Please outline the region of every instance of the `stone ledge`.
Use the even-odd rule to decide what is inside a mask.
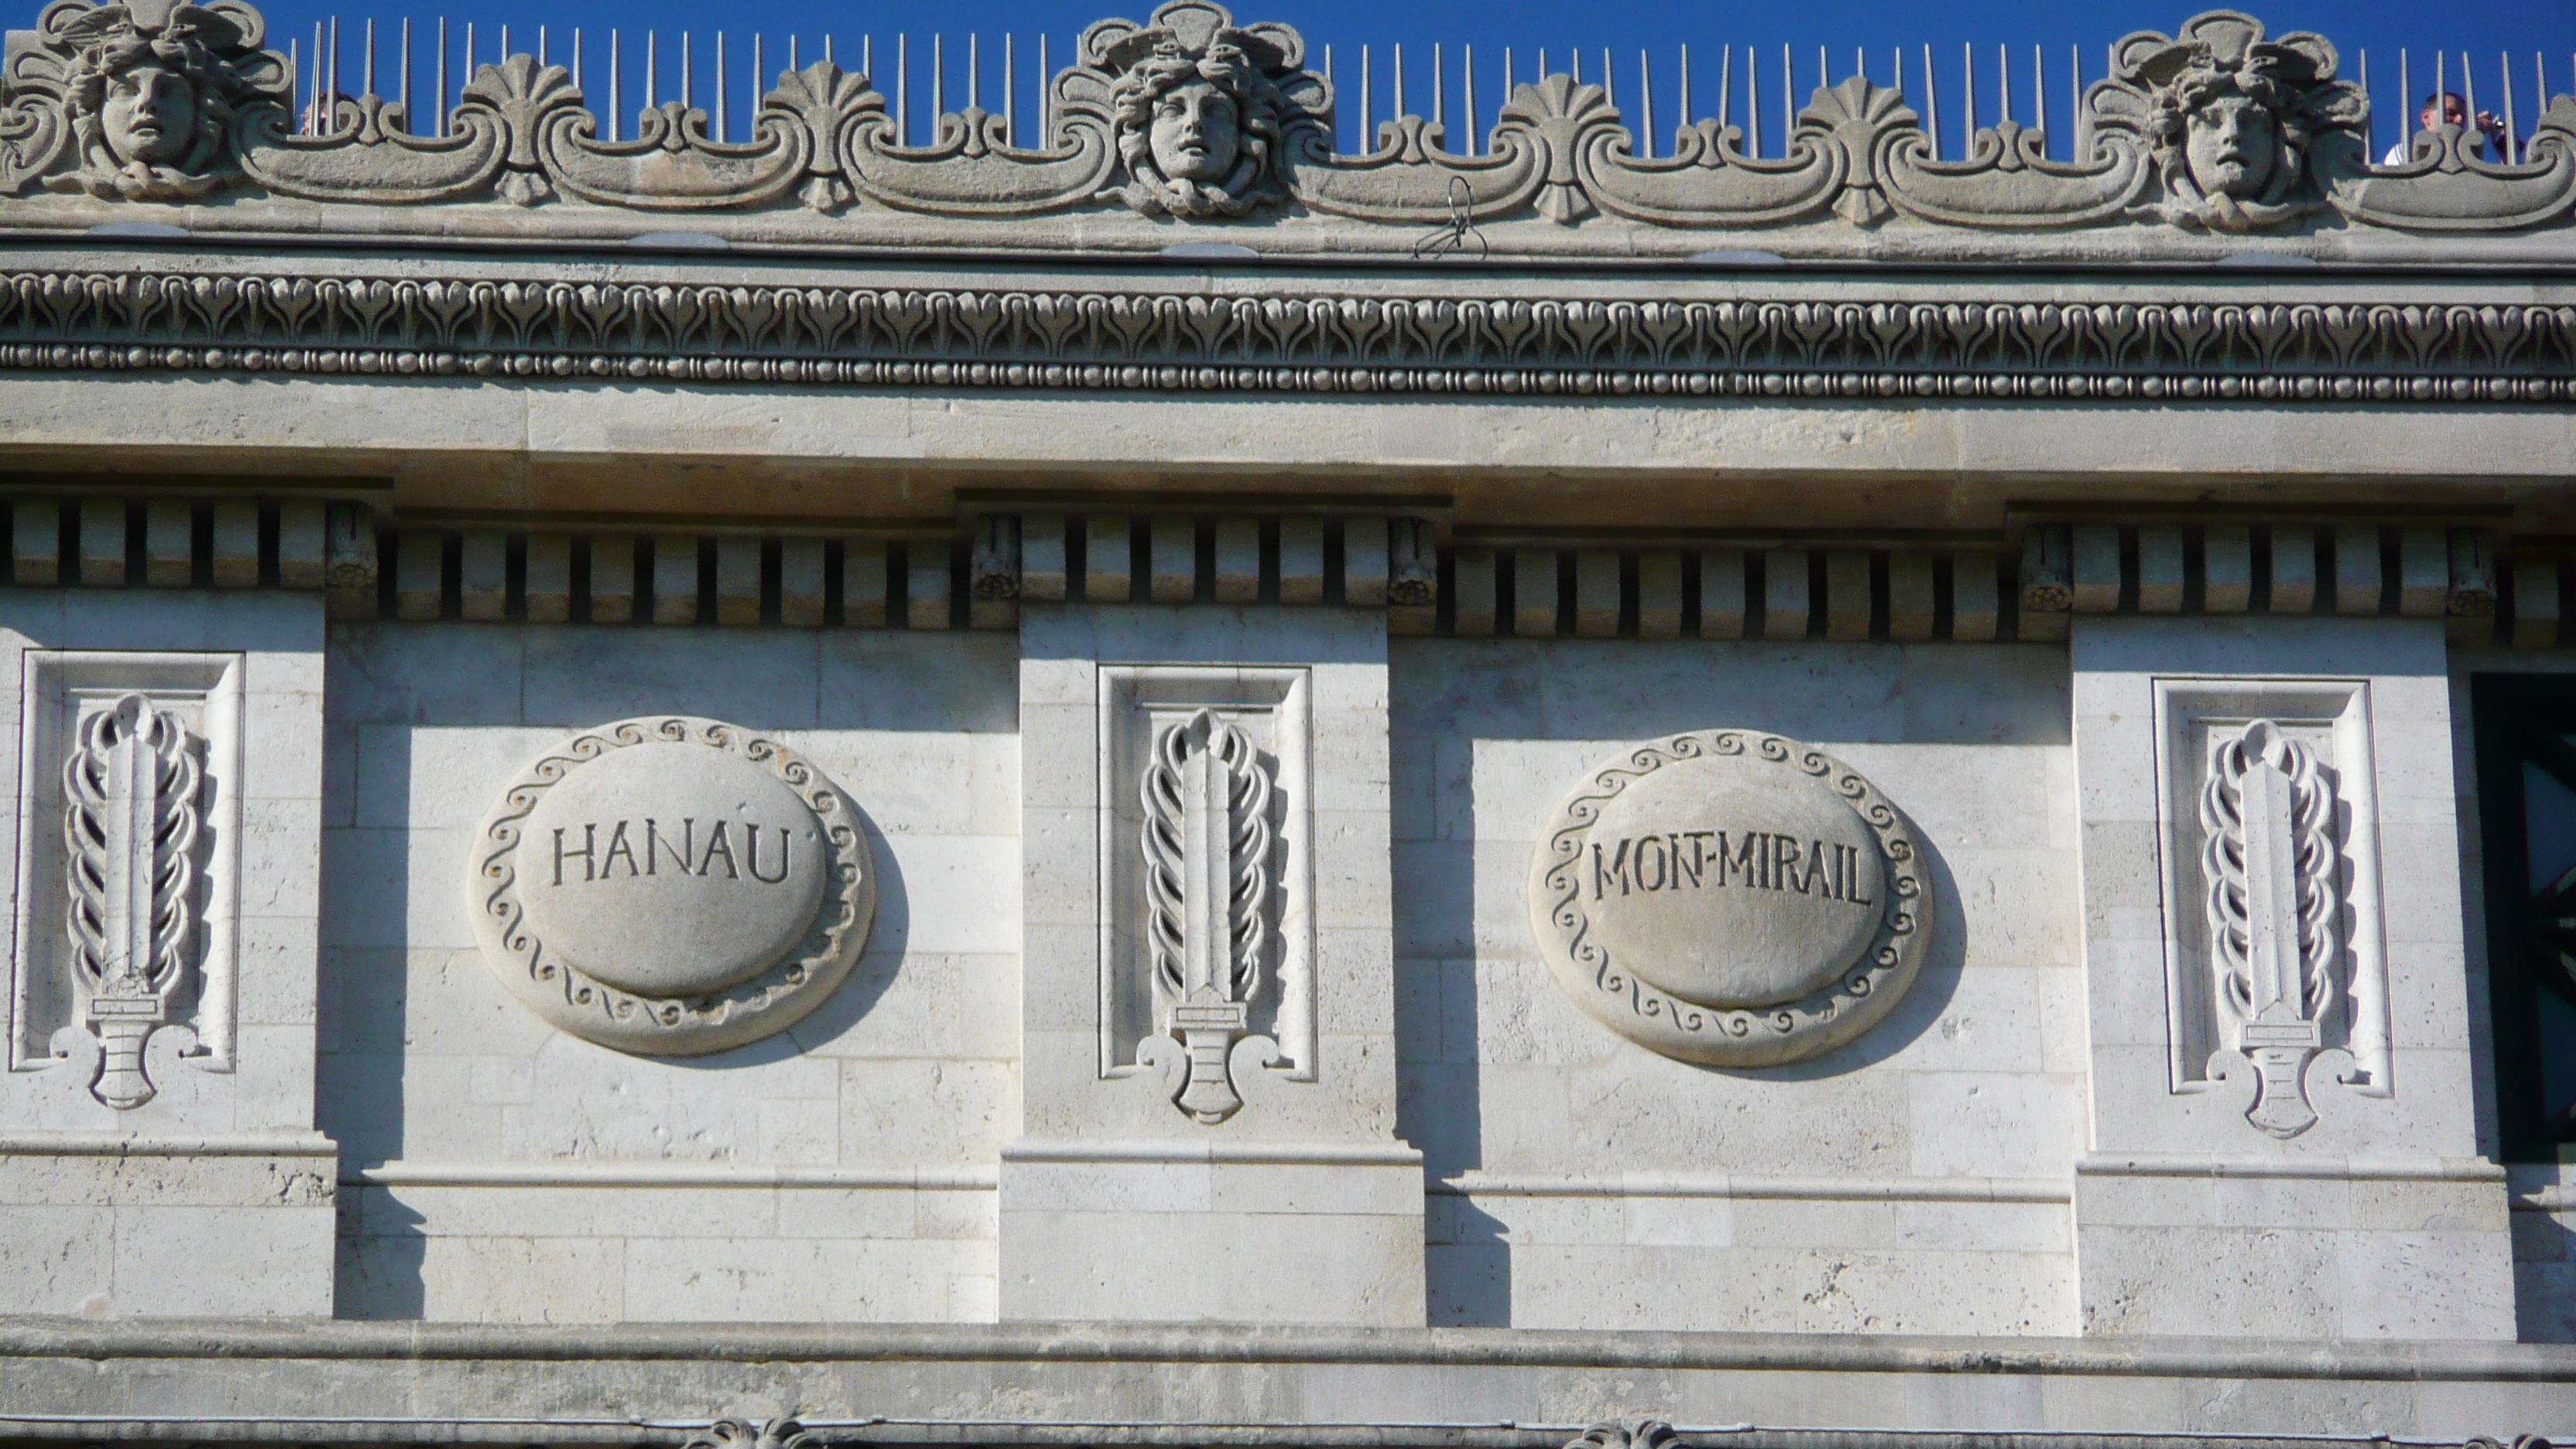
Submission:
[[[1487,1329],[1355,1329],[1241,1325],[1130,1325],[1074,1322],[1004,1325],[627,1325],[600,1327],[256,1320],[132,1320],[113,1323],[29,1316],[0,1319],[0,1366],[11,1360],[116,1360],[677,1361],[767,1363],[1033,1363],[1362,1364],[1391,1366],[2160,1377],[2353,1381],[2576,1383],[2576,1345],[2458,1342],[2374,1343],[2310,1340],[2127,1340]]]

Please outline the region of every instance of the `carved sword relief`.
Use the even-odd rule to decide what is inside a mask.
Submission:
[[[88,999],[84,1017],[104,1047],[98,1076],[89,1089],[99,1101],[119,1109],[139,1107],[156,1093],[144,1069],[143,1050],[187,982],[190,945],[197,923],[195,854],[203,819],[199,743],[176,715],[131,692],[84,722],[64,768],[69,930],[72,968]]]
[[[1250,1006],[1262,983],[1262,967],[1269,946],[1273,835],[1269,819],[1274,784],[1250,737],[1203,708],[1158,736],[1142,782],[1149,946],[1158,994],[1167,1005],[1167,1031],[1187,1052],[1186,1070],[1175,1104],[1201,1123],[1220,1123],[1244,1105],[1228,1073],[1228,1052],[1250,1030]]]
[[[2207,910],[2220,1011],[2229,1043],[2255,1066],[2258,1090],[2247,1120],[2275,1137],[2295,1137],[2317,1122],[2304,1082],[2308,1064],[2325,1046],[2324,1021],[2339,997],[2340,937],[2339,853],[2333,832],[2337,800],[2326,770],[2311,747],[2290,738],[2274,720],[2256,720],[2218,747],[2200,803]]]

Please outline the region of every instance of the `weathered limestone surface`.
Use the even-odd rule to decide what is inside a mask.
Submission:
[[[322,1114],[353,1179],[341,1242],[340,1314],[481,1321],[990,1320],[995,1306],[994,1155],[1017,1121],[1015,676],[1007,641],[965,635],[664,632],[558,627],[378,625],[334,630],[332,675]],[[882,870],[876,927],[850,981],[781,1035],[709,1057],[656,1059],[623,1054],[556,1031],[498,990],[465,917],[464,862],[489,799],[524,763],[586,725],[655,710],[723,717],[776,736],[819,763],[859,801]]]

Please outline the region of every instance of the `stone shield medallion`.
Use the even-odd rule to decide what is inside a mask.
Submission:
[[[718,721],[679,715],[622,720],[581,732],[519,773],[484,820],[470,864],[470,907],[485,960],[514,999],[563,1030],[613,1048],[645,1054],[688,1055],[725,1050],[781,1031],[821,1003],[849,974],[865,941],[875,905],[876,867],[854,806],[812,763],[773,739]]]
[[[1931,935],[1931,889],[1922,847],[1910,824],[1864,777],[1823,752],[1781,736],[1732,730],[1687,733],[1647,744],[1587,778],[1547,823],[1533,862],[1528,900],[1543,953],[1562,988],[1590,1015],[1643,1045],[1683,1060],[1736,1068],[1773,1065],[1818,1054],[1860,1035],[1884,1015],[1914,980]]]

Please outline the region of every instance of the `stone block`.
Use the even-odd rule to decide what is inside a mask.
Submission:
[[[884,627],[888,621],[889,571],[887,544],[879,539],[851,539],[845,543],[843,553],[843,622],[850,627]]]
[[[1214,599],[1221,603],[1251,603],[1259,601],[1262,584],[1261,522],[1254,518],[1228,518],[1217,521],[1214,531]]]
[[[2335,613],[2348,616],[2372,616],[2381,612],[2384,588],[2381,529],[2376,525],[2344,524],[2333,529],[2333,554],[2335,578]]]
[[[1763,637],[1772,641],[1805,639],[1809,630],[1811,584],[1808,555],[1804,550],[1772,549],[1764,554],[1764,600]]]
[[[160,588],[184,588],[194,582],[193,553],[193,508],[185,499],[154,499],[145,504],[145,584]]]
[[[1279,599],[1284,604],[1321,604],[1325,596],[1325,524],[1320,517],[1296,516],[1282,519],[1279,526]]]
[[[588,590],[589,618],[595,624],[623,624],[633,621],[639,579],[636,541],[632,535],[610,534],[591,537],[587,546],[589,566]]]
[[[1024,514],[1021,521],[1021,598],[1033,602],[1062,602],[1068,587],[1066,521],[1061,513]]]
[[[2305,614],[2313,611],[2317,600],[2319,531],[2313,524],[2276,524],[2267,531],[2270,580],[2266,610],[2276,614]]]
[[[1888,629],[1891,642],[1921,642],[1933,639],[1936,622],[1935,554],[1919,550],[1898,550],[1890,555],[1888,565]]]
[[[1743,639],[1748,608],[1746,560],[1742,549],[1708,549],[1701,553],[1699,635],[1702,639]]]
[[[2252,529],[2244,524],[2212,524],[2203,531],[2203,609],[2212,614],[2245,613],[2250,606],[2253,577]]]
[[[1551,549],[1517,548],[1508,553],[1514,591],[1513,634],[1523,638],[1548,638],[1556,635],[1560,613],[1559,581],[1557,552]]]
[[[1149,597],[1155,603],[1188,603],[1195,597],[1197,561],[1195,520],[1186,516],[1160,515],[1151,520],[1149,532]]]
[[[943,630],[955,627],[952,590],[952,565],[945,545],[920,540],[907,547],[906,626],[914,629]]]
[[[395,618],[405,621],[425,621],[439,619],[443,607],[444,536],[430,530],[406,529],[396,536]]]
[[[1098,1310],[1083,1306],[1114,1301],[1128,1306],[1127,1316],[1148,1321],[1298,1323],[1398,1327],[1425,1322],[1421,1168],[1404,1164],[1187,1161],[1024,1161],[1005,1156],[1000,1203],[1000,1311],[1005,1320],[1064,1320]],[[1263,1245],[1257,1254],[1240,1251],[1250,1241]]]
[[[493,622],[506,618],[507,596],[507,536],[496,530],[467,530],[460,539],[459,586],[460,617],[470,621]]]
[[[211,581],[217,588],[248,588],[258,586],[261,568],[260,507],[256,500],[224,498],[211,506]],[[318,526],[314,538],[318,543]]]
[[[1638,554],[1638,631],[1640,639],[1667,640],[1680,638],[1684,608],[1684,579],[1682,555],[1670,550],[1648,550]]]
[[[1086,519],[1083,600],[1092,603],[1123,603],[1131,597],[1132,581],[1130,520],[1124,515],[1093,515]]]
[[[745,627],[761,623],[763,586],[762,541],[757,535],[727,534],[715,538],[715,620],[720,626]]]
[[[1460,637],[1490,637],[1497,628],[1497,562],[1494,550],[1478,547],[1460,547],[1453,556],[1454,632]]]
[[[1621,620],[1621,560],[1615,551],[1588,548],[1575,554],[1575,636],[1586,638],[1609,638],[1618,636]]]
[[[2001,602],[2007,584],[2002,575],[2003,555],[1992,551],[1962,550],[1952,557],[1953,601],[1951,639],[1961,642],[1987,642],[1996,639],[2000,630]]]
[[[2439,618],[2445,615],[2451,584],[2450,544],[2445,530],[2437,527],[2411,526],[2399,530],[2399,566],[2398,613],[2410,618]]]
[[[1871,564],[1867,553],[1838,549],[1825,554],[1825,638],[1840,642],[1866,641],[1870,636],[1873,610]]]
[[[572,537],[559,533],[534,533],[526,539],[523,575],[523,594],[528,622],[536,624],[558,624],[571,621],[573,604]]]
[[[293,589],[317,589],[325,586],[328,512],[322,503],[291,501],[278,505],[277,534],[278,575],[281,586]]]
[[[1344,603],[1356,607],[1380,607],[1388,602],[1390,521],[1377,516],[1361,515],[1348,518],[1343,529],[1344,550],[1343,589]]]
[[[2118,609],[2123,588],[2120,531],[2115,524],[2080,524],[2071,530],[2071,598],[2073,611],[2084,613],[2112,613]]]
[[[2148,614],[2172,614],[2182,611],[2185,590],[2184,534],[2178,525],[2148,525],[2138,529],[2138,611]]]
[[[827,603],[827,542],[819,536],[790,536],[780,541],[780,623],[790,627],[814,627],[825,623]]]
[[[121,498],[84,498],[78,506],[78,576],[81,584],[90,587],[115,587],[127,583],[127,523],[129,504]]]
[[[649,571],[649,580],[638,580],[647,586],[651,600],[651,621],[657,625],[692,625],[699,621],[701,606],[702,541],[693,535],[661,534],[652,538],[649,562],[643,567]]]
[[[12,503],[12,582],[21,587],[53,586],[60,581],[62,518],[61,504],[51,497],[21,497]]]

